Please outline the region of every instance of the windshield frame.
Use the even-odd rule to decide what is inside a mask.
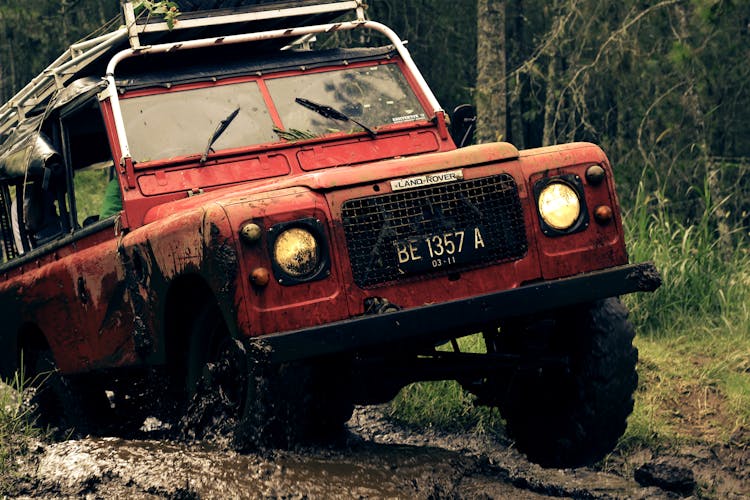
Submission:
[[[128,58],[145,56],[151,54],[167,54],[172,52],[223,45],[230,45],[274,39],[299,39],[304,36],[360,29],[375,31],[385,36],[395,48],[404,64],[407,80],[416,82],[414,89],[419,99],[424,98],[427,102],[428,119],[444,120],[445,113],[399,36],[387,26],[379,22],[358,20],[351,21],[273,30],[168,43],[126,49],[115,54],[110,60],[105,71],[107,84],[107,89],[100,98],[109,100],[109,117],[114,127],[113,148],[120,159],[120,164],[123,169],[128,188],[135,188],[134,168],[128,145],[127,135],[119,103],[118,86],[115,77],[115,71],[120,62]]]
[[[408,71],[404,62],[398,56],[386,60],[380,59],[366,60],[350,63],[339,61],[323,66],[307,69],[286,70],[260,75],[233,76],[214,81],[193,82],[164,86],[141,88],[124,92],[118,99],[124,101],[134,98],[180,92],[220,86],[228,86],[252,82],[257,85],[274,126],[285,130],[279,111],[266,85],[267,81],[303,75],[316,74],[376,66],[395,65],[424,112],[425,118],[410,121],[380,124],[373,124],[378,134],[434,125],[430,116],[429,100],[423,94],[415,79]],[[261,150],[275,150],[300,145],[308,145],[324,142],[338,141],[349,138],[356,139],[370,135],[364,130],[350,132],[346,131],[327,133],[307,139],[293,140],[280,139],[266,143],[248,144],[234,148],[219,149],[209,155],[209,160],[220,160],[224,158]],[[136,170],[176,164],[199,162],[202,152],[198,152],[205,144],[196,144],[196,152],[185,155],[133,162]]]

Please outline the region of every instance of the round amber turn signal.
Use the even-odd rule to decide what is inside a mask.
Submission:
[[[268,270],[262,267],[260,267],[253,270],[250,275],[250,280],[252,284],[261,287],[267,286],[270,280],[270,274]]]
[[[613,215],[613,211],[610,207],[605,205],[602,205],[595,208],[594,212],[594,216],[597,222],[601,224],[605,224],[609,223],[612,219]]]

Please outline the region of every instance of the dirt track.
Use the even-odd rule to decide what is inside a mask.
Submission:
[[[143,439],[92,438],[51,444],[40,444],[18,464],[20,477],[15,478],[7,491],[12,497],[55,498],[65,497],[113,498],[472,498],[677,498],[684,496],[726,498],[746,498],[750,493],[750,450],[730,447],[710,448],[693,447],[662,454],[645,450],[627,458],[614,458],[604,466],[611,472],[592,469],[563,470],[543,469],[529,462],[506,443],[493,439],[471,435],[444,435],[431,431],[417,432],[398,428],[382,418],[378,409],[358,409],[349,424],[349,431],[332,446],[241,455],[227,450],[220,443],[184,444],[158,438],[158,433],[145,434]],[[666,483],[666,490],[655,486],[643,487],[634,480],[634,471],[648,463]],[[686,473],[693,474],[698,486],[679,493],[667,489],[679,490]]]

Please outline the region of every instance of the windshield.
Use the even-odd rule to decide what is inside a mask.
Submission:
[[[296,103],[294,98],[301,98],[331,107],[371,128],[396,123],[425,119],[425,112],[396,64],[392,64],[381,65],[277,78],[267,80],[267,86],[286,130],[294,129],[315,136],[328,133],[361,131],[362,128],[353,123],[343,123],[326,118]]]
[[[273,130],[274,126],[256,81],[240,83],[151,95],[121,100],[121,107],[126,126],[131,156],[136,161],[141,162],[202,153],[220,122],[238,108],[239,112],[232,122],[212,145],[213,150],[227,149],[275,141],[277,137]]]
[[[137,163],[205,153],[206,145],[210,143],[212,151],[290,140],[303,139],[334,133],[350,133],[364,130],[355,121],[373,130],[381,126],[426,119],[425,111],[397,65],[391,63],[276,77],[271,75],[261,79],[268,91],[268,99],[264,99],[262,87],[257,81],[216,84],[209,87],[174,90],[165,93],[123,98],[120,102],[132,157]],[[299,104],[297,97],[333,108],[351,119],[346,121],[332,119]],[[220,124],[238,108],[237,114],[212,143],[212,138]],[[278,118],[275,124],[267,104],[272,101]]]

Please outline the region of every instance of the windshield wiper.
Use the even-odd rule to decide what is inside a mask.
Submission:
[[[339,121],[350,121],[361,127],[363,129],[373,138],[377,135],[375,131],[362,123],[331,107],[324,105],[302,98],[295,98],[295,102],[327,118]]]
[[[240,110],[240,107],[238,107],[228,115],[225,119],[220,122],[216,128],[211,136],[205,149],[201,157],[200,161],[201,165],[205,164],[207,157],[209,153],[212,149],[213,144],[218,140],[238,114]]]

